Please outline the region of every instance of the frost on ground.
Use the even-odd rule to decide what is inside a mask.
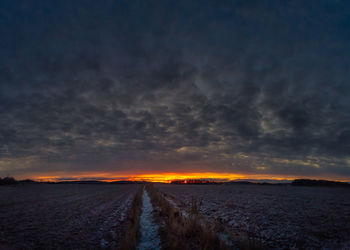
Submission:
[[[257,242],[270,249],[288,248],[293,249],[332,249],[336,248],[342,249],[349,244],[350,240],[350,189],[340,188],[312,187],[274,186],[250,185],[178,185],[159,184],[155,186],[168,196],[174,198],[190,208],[193,197],[203,201],[199,210],[215,228],[225,229],[224,236],[228,239],[247,239]]]
[[[160,249],[160,239],[158,233],[158,226],[155,222],[153,218],[153,206],[152,206],[150,198],[146,190],[147,189],[144,189],[142,199],[142,211],[140,219],[140,224],[141,236],[140,243],[138,247],[138,249]]]
[[[128,198],[123,201],[120,202],[120,206],[115,209],[108,217],[101,226],[98,231],[97,234],[98,239],[100,239],[100,246],[102,249],[109,248],[116,248],[117,246],[118,234],[118,226],[123,223],[126,217],[126,214],[128,210],[131,206],[132,198],[130,195]]]
[[[168,195],[164,195],[164,198],[174,207],[179,210],[184,218],[188,218],[189,216],[188,212],[184,209],[179,206],[176,202],[173,197],[169,197]]]
[[[119,244],[121,235],[122,235],[126,211],[130,206],[131,202],[140,185],[119,185],[115,184],[107,185],[69,184],[52,185],[48,184],[30,184],[11,187],[0,187],[0,249],[90,249],[113,248]]]

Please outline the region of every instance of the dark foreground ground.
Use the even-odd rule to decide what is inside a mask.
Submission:
[[[104,185],[70,184],[53,185],[47,184],[23,184],[25,185],[7,186],[0,187],[0,249],[95,249],[107,247],[114,248],[119,244],[122,233],[127,210],[128,210],[139,185]]]
[[[298,187],[287,185],[278,186],[272,185],[178,185],[164,184],[146,185],[151,198],[149,204],[141,204],[144,199],[143,185],[134,184],[21,184],[0,187],[0,249],[118,249],[124,239],[129,239],[127,249],[135,249],[138,244],[143,245],[144,236],[152,229],[156,234],[159,227],[160,244],[163,249],[175,249],[179,246],[185,246],[180,249],[199,249],[206,244],[224,249],[249,248],[257,247],[263,249],[350,249],[350,189],[335,187]],[[154,222],[141,220],[141,228],[139,220],[141,214],[146,207],[154,218]],[[211,240],[203,245],[201,241],[205,240],[210,236]],[[215,237],[220,238],[219,243]]]
[[[287,249],[350,249],[350,188],[310,187],[295,187],[288,185],[283,186],[243,185],[173,185],[159,184],[155,187],[175,201],[180,208],[189,211],[194,203],[198,205],[200,212],[229,241],[235,238],[244,238],[264,248]]]

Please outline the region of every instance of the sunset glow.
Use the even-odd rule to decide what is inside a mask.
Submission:
[[[32,179],[39,181],[47,181],[51,182],[64,181],[92,180],[97,180],[106,182],[121,181],[136,181],[157,182],[168,183],[175,180],[190,180],[188,179],[204,180],[220,182],[223,182],[239,180],[252,180],[264,182],[274,181],[272,182],[285,181],[291,181],[298,178],[302,178],[302,176],[288,176],[258,175],[249,175],[226,173],[205,172],[203,173],[198,172],[196,173],[158,173],[136,174],[130,174],[110,175],[106,174],[98,176],[98,178],[96,174],[86,175],[78,175],[66,177],[58,176],[44,176],[32,177]],[[347,181],[347,180],[336,178],[330,178],[331,180],[340,181]],[[318,179],[315,176],[314,179]]]
[[[0,177],[11,176],[17,179],[56,180],[141,180],[165,182],[175,179],[201,178],[218,180],[253,179],[290,180],[294,178],[311,178],[350,181],[350,103],[348,37],[342,28],[347,7],[333,7],[345,13],[326,14],[329,5],[342,6],[346,3],[315,4],[317,8],[293,2],[277,1],[265,5],[260,1],[199,1],[195,4],[190,1],[157,1],[147,4],[136,1],[93,1],[87,5],[81,1],[42,1],[23,4],[15,0],[3,2],[0,29],[3,34],[0,40]],[[308,24],[309,15],[314,22]]]
[[[350,87],[350,1],[338,0],[283,1],[279,0],[137,0],[0,0],[0,249],[207,249],[347,249],[350,245]]]

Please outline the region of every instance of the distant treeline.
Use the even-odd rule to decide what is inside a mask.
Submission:
[[[19,182],[17,181],[12,177],[8,177],[2,178],[0,176],[0,185],[11,185],[16,184]]]
[[[302,179],[297,179],[293,181],[290,183],[276,183],[260,182],[240,181],[218,182],[214,181],[204,180],[188,179],[190,180],[175,180],[170,182],[171,184],[188,185],[208,185],[212,184],[227,185],[268,185],[279,186],[283,185],[302,186],[317,186],[322,187],[320,186],[329,187],[350,187],[350,183],[335,181],[320,180]]]
[[[214,185],[212,184],[219,185],[238,185],[236,184],[243,185],[289,185],[289,183],[275,183],[259,182],[239,181],[231,181],[227,182],[219,181],[202,180],[191,179],[187,180],[175,180],[170,182],[171,184],[190,185]]]
[[[55,184],[142,184],[147,182],[139,181],[111,181],[113,182],[100,181],[90,180],[92,181],[87,180],[89,181],[66,181],[52,182],[48,182],[46,183]]]
[[[297,179],[289,183],[274,183],[260,182],[238,181],[220,182],[208,180],[194,179],[190,179],[188,180],[174,180],[170,182],[171,184],[190,185],[211,185],[215,184],[220,185],[266,185],[272,185],[276,186],[281,185],[304,186],[329,187],[350,187],[350,183],[344,182],[323,180],[301,179]],[[29,183],[38,184],[42,183],[51,184],[143,184],[148,182],[140,181],[117,181],[109,182],[92,180],[80,181],[68,181],[46,182],[39,182],[32,180],[28,179],[22,180],[17,180],[12,177],[7,177],[1,178],[0,176],[0,185],[14,185],[24,183]]]
[[[16,180],[15,178],[11,177],[7,177],[1,178],[0,176],[0,185],[15,185],[21,183],[39,183],[29,179],[21,180]]]
[[[30,179],[20,180],[16,180],[15,178],[11,177],[7,177],[1,178],[0,176],[0,185],[14,185],[22,183],[26,183],[41,184],[43,183],[48,184],[141,184],[146,182],[138,181],[118,181],[108,182],[91,180],[83,181],[65,181],[51,182],[53,181],[47,182],[38,182]]]
[[[190,179],[188,180],[174,180],[169,183],[174,184],[207,184],[205,185],[212,184],[221,184],[221,183],[213,181],[205,180]]]
[[[333,181],[321,180],[302,179],[296,179],[290,184],[293,186],[316,186],[335,187],[350,187],[350,184],[346,182]]]

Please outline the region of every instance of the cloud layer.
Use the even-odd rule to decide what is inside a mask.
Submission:
[[[67,173],[137,171],[211,171],[282,176],[313,176],[350,178],[350,150],[349,21],[350,5],[345,1],[295,1],[283,3],[279,1],[146,1],[25,1],[13,0],[0,2],[0,160],[0,175],[9,174],[22,176],[43,173]]]

